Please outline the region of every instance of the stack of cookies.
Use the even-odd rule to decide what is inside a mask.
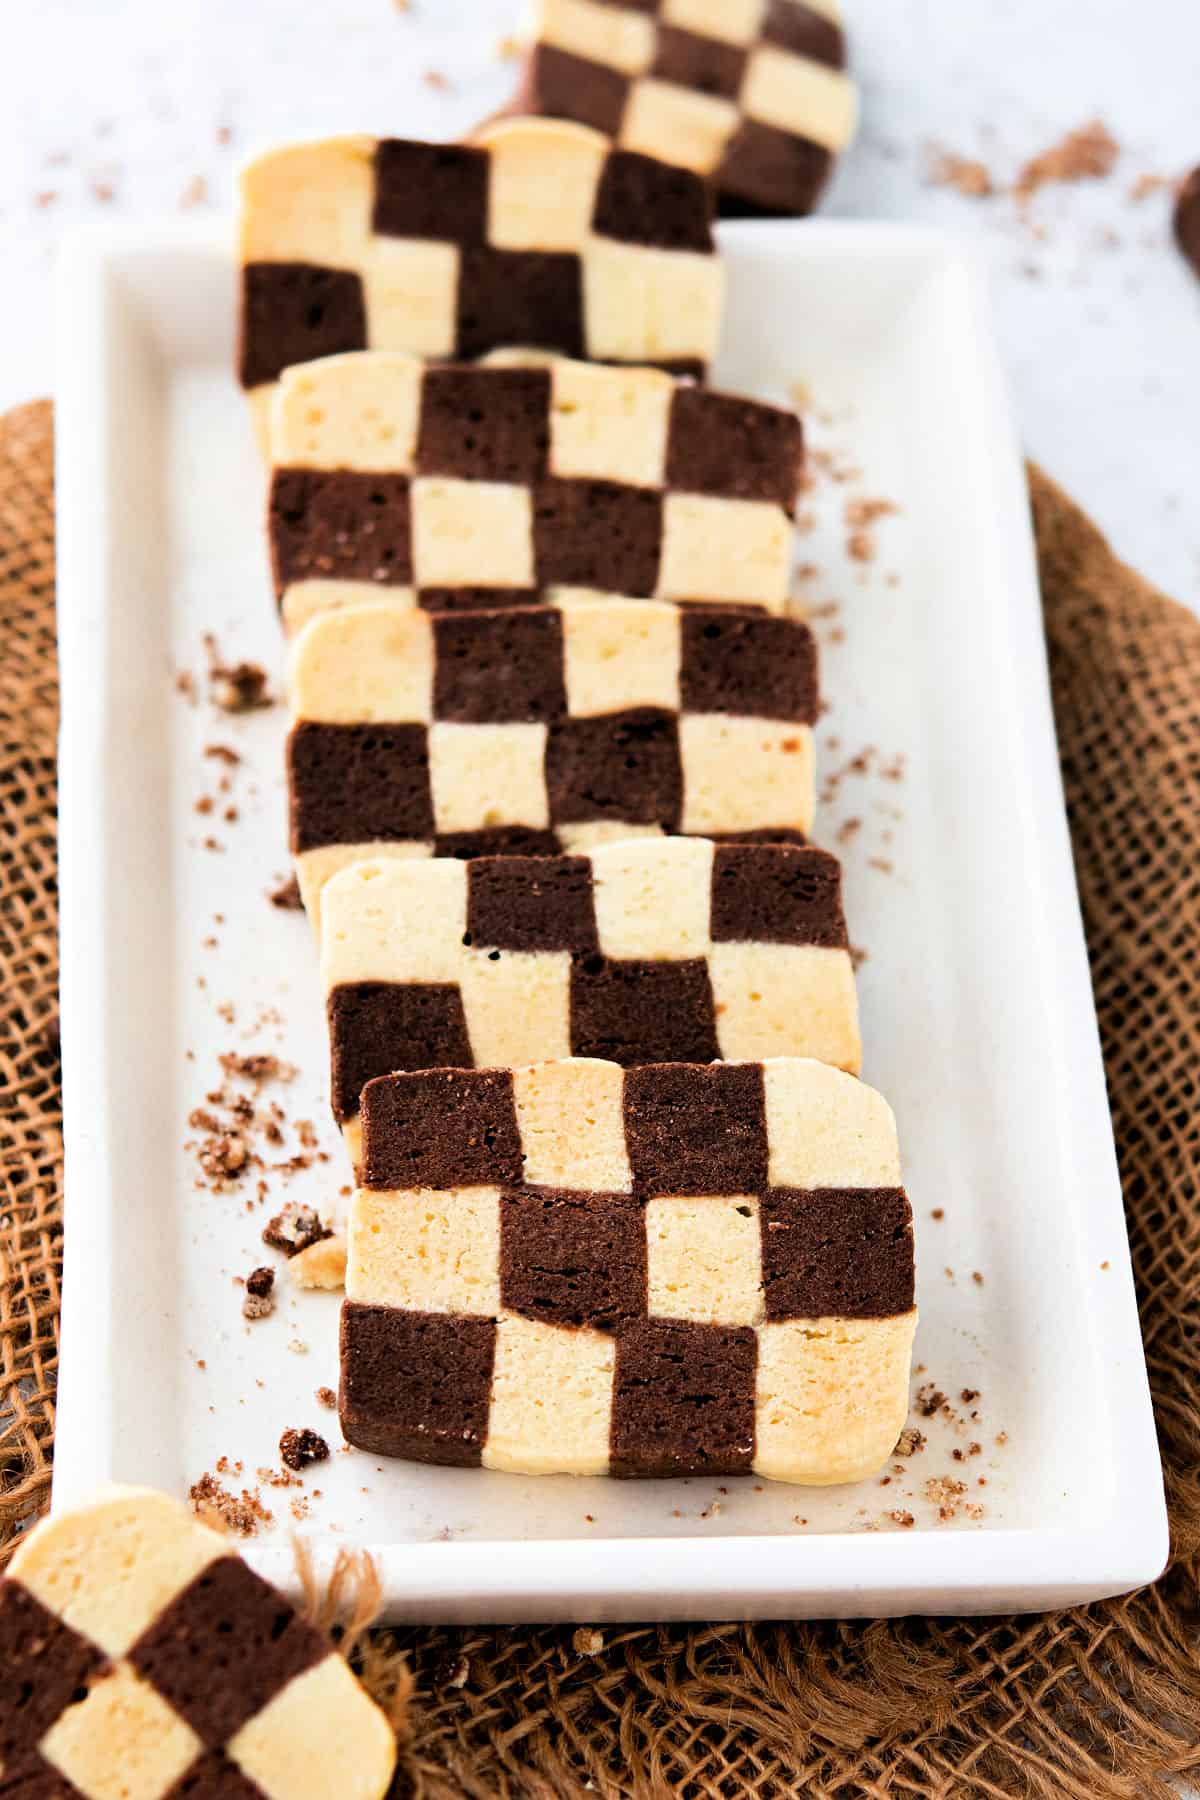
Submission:
[[[889,1107],[861,1081],[857,1005],[837,860],[812,845],[818,676],[813,634],[786,606],[803,433],[793,413],[704,386],[720,332],[723,284],[706,175],[751,205],[755,158],[812,172],[849,131],[850,104],[831,5],[558,2],[541,6],[527,82],[540,110],[588,120],[509,117],[460,146],[343,138],[276,151],[250,166],[243,183],[241,373],[270,466],[269,549],[290,659],[289,799],[298,882],[319,949],[330,1037],[331,1100],[359,1181],[349,1218],[340,1405],[347,1440],[379,1454],[529,1473],[734,1474],[822,1484],[863,1478],[888,1456],[905,1419],[914,1311],[911,1219]],[[816,109],[807,135],[787,109],[801,91]],[[690,152],[657,160],[662,135]]]

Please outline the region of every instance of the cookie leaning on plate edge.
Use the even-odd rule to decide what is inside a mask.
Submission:
[[[23,1538],[0,1585],[0,1663],[19,1684],[16,1705],[2,1717],[0,1781],[5,1791],[106,1800],[117,1794],[196,1800],[383,1800],[396,1763],[392,1728],[324,1634],[305,1621],[282,1595],[250,1570],[224,1537],[193,1518],[182,1504],[145,1488],[111,1488],[85,1504],[57,1510]]]

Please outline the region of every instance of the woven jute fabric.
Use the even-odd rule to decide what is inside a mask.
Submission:
[[[422,1796],[722,1796],[1073,1796],[1083,1800],[1171,1793],[1170,1776],[1200,1776],[1200,1345],[1195,1303],[1200,1263],[1200,624],[1117,562],[1096,530],[1046,478],[1030,472],[1060,746],[1172,1520],[1172,1566],[1157,1584],[1129,1597],[1041,1617],[746,1626],[374,1631],[362,1653],[364,1676],[381,1694],[409,1691],[402,1786]],[[0,420],[0,1155],[0,1552],[46,1506],[53,1441],[62,1167],[56,1000],[54,583],[50,408],[42,403]]]

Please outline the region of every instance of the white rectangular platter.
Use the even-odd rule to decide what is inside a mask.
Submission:
[[[322,1557],[353,1544],[376,1554],[391,1617],[469,1621],[857,1615],[1050,1607],[1118,1592],[1157,1575],[1167,1555],[1164,1503],[1056,755],[1025,491],[977,277],[946,239],[902,227],[814,222],[724,228],[731,289],[719,383],[781,401],[802,384],[816,457],[798,544],[797,586],[822,641],[827,711],[817,741],[826,790],[816,837],[844,855],[851,938],[868,953],[860,975],[867,1076],[896,1106],[916,1222],[920,1309],[913,1421],[925,1443],[859,1487],[808,1491],[746,1480],[629,1484],[432,1469],[345,1451],[314,1390],[337,1382],[337,1297],[298,1293],[281,1273],[276,1315],[246,1324],[236,1279],[264,1260],[262,1223],[288,1197],[337,1211],[347,1175],[325,1101],[325,1043],[314,953],[303,918],[266,900],[286,868],[282,706],[229,718],[206,700],[203,636],[283,677],[262,532],[263,479],[232,373],[235,281],[223,240],[191,228],[88,236],[68,247],[61,276],[58,498],[62,680],[62,1019],[67,1115],[66,1268],[54,1498],[64,1503],[108,1479],[148,1482],[180,1494],[211,1471],[233,1492],[257,1488],[274,1521],[246,1546],[262,1572],[288,1580],[296,1508]],[[312,1119],[331,1158],[290,1175],[273,1168],[222,1194],[198,1184],[191,1113],[218,1082],[227,1051],[278,1053],[299,1071],[278,1093],[288,1120],[277,1163],[296,1151],[295,1123]],[[300,1424],[326,1433],[335,1453],[295,1490],[270,1486],[281,1430]],[[237,749],[236,768],[204,755],[213,743]]]

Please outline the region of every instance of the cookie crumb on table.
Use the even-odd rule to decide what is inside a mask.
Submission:
[[[330,1453],[327,1441],[311,1428],[288,1428],[282,1433],[279,1444],[280,1456],[287,1468],[296,1471],[328,1459]]]
[[[1066,134],[1059,142],[1027,161],[1018,175],[1015,191],[1019,198],[1027,198],[1047,184],[1076,182],[1086,179],[1103,179],[1110,174],[1120,154],[1120,146],[1102,121],[1096,119]]]
[[[258,1266],[247,1276],[242,1310],[246,1319],[253,1320],[269,1317],[275,1308],[275,1272],[270,1266]]]
[[[281,910],[303,910],[303,906],[297,877],[293,874],[280,882],[279,886],[270,892],[268,896],[271,906]]]
[[[327,1230],[324,1236],[292,1254],[289,1261],[289,1275],[297,1286],[304,1289],[337,1290],[345,1286],[347,1247],[345,1238]]]
[[[262,1503],[257,1490],[244,1489],[239,1497],[223,1487],[214,1474],[205,1472],[189,1489],[189,1497],[194,1513],[204,1522],[235,1535],[246,1537],[254,1536],[262,1526],[270,1526],[274,1521],[273,1515]]]
[[[315,1244],[333,1236],[331,1229],[324,1224],[313,1207],[290,1201],[268,1223],[262,1233],[263,1241],[291,1258]]]
[[[993,196],[997,190],[997,185],[984,163],[934,145],[930,153],[927,178],[930,185],[950,188],[967,198],[985,198]]]

